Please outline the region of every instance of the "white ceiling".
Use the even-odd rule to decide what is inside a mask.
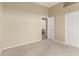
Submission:
[[[48,7],[49,8],[61,2],[35,2],[35,3],[45,7]]]

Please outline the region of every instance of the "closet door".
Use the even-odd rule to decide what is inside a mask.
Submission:
[[[79,11],[75,11],[77,12],[72,12],[65,15],[65,38],[66,44],[71,45],[77,47],[79,47]]]

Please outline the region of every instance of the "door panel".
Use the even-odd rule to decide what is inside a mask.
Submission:
[[[54,40],[54,17],[49,17],[48,20],[48,39],[50,39]]]

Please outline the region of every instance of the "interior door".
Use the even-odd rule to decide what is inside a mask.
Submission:
[[[79,11],[74,11],[76,12],[72,12],[65,15],[65,38],[66,44],[73,45],[71,46],[79,47]]]
[[[55,33],[54,28],[54,17],[49,17],[48,20],[48,39],[50,39],[54,40],[54,31]]]

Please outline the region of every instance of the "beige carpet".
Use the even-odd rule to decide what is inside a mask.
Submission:
[[[64,45],[56,42],[52,40],[42,40],[42,41],[35,43],[27,45],[25,45],[13,48],[4,50],[2,53],[2,56],[79,56],[79,48],[75,48],[75,47]]]

